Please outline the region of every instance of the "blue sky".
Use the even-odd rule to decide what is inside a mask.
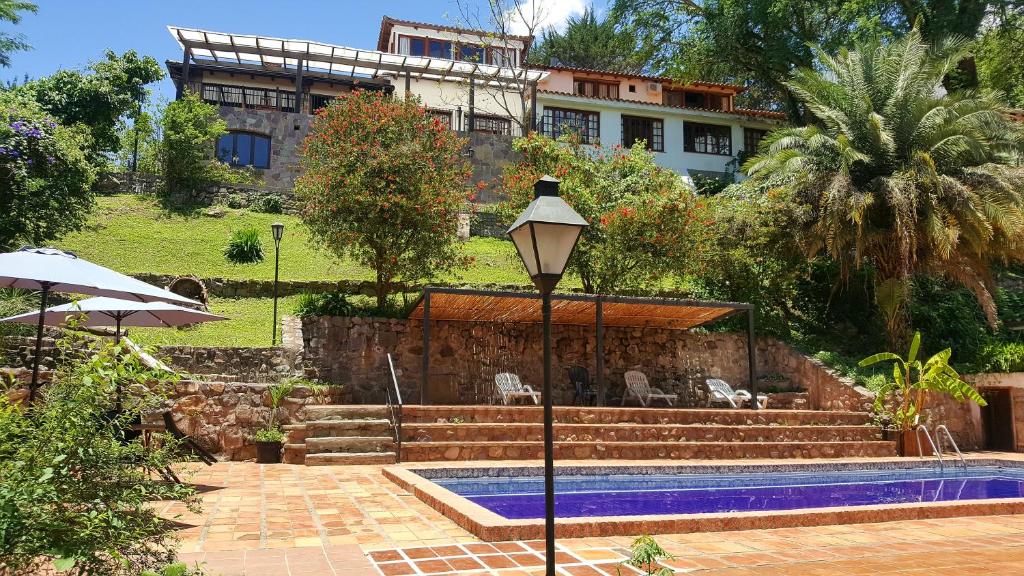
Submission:
[[[453,0],[388,0],[384,1],[350,0],[232,0],[37,0],[39,13],[27,15],[19,26],[3,25],[4,30],[22,33],[34,49],[13,54],[11,68],[0,70],[1,79],[44,76],[62,68],[80,68],[99,58],[107,47],[120,53],[131,48],[156,58],[161,64],[168,59],[180,60],[182,54],[166,29],[168,24],[222,31],[314,40],[362,48],[375,48],[381,19],[385,15],[411,20],[452,24],[460,22],[458,7]],[[555,25],[566,15],[581,10],[585,0],[544,0]],[[155,91],[166,98],[173,94],[170,81],[165,79]],[[486,0],[475,0],[484,5]]]

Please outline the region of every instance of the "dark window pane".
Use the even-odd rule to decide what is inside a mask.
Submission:
[[[627,116],[622,115],[622,146],[631,147],[638,141],[644,140],[649,151],[664,152],[664,144],[663,121],[659,119]]]
[[[253,137],[249,134],[236,134],[236,143],[234,155],[236,159],[236,163],[243,166],[252,164],[252,143]]]
[[[429,56],[435,58],[452,59],[451,42],[434,40],[430,40],[430,45]]]
[[[704,93],[686,92],[685,95],[685,106],[688,107],[703,108],[706,106],[705,97]]]
[[[233,142],[234,136],[231,134],[227,134],[218,138],[217,151],[217,159],[223,162],[230,163],[233,161]]]
[[[270,142],[268,138],[259,136],[254,137],[253,164],[256,168],[268,168],[270,159]]]
[[[426,50],[425,46],[426,42],[424,38],[410,38],[410,54],[417,56],[422,56],[426,55]]]
[[[484,50],[481,46],[467,45],[462,45],[460,48],[460,54],[459,59],[465,61],[483,63],[484,61]]]
[[[556,139],[565,134],[575,133],[579,135],[581,143],[588,144],[597,143],[599,136],[599,114],[595,112],[576,110],[552,108],[545,108],[543,114],[542,132],[549,137]]]
[[[731,155],[731,128],[727,126],[713,125],[688,122],[684,126],[684,150],[688,152],[694,152],[724,155]]]

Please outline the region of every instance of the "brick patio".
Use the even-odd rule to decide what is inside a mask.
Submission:
[[[378,466],[316,467],[223,463],[197,469],[190,480],[202,488],[204,508],[200,515],[189,514],[179,504],[165,504],[163,514],[186,525],[179,531],[183,561],[203,563],[209,574],[222,576],[323,575],[485,574],[507,576],[543,573],[542,542],[483,543],[383,477]],[[678,558],[665,564],[680,574],[695,573],[701,576],[874,574],[929,575],[1024,574],[1024,516],[990,516],[982,517],[718,533],[659,535],[655,539]],[[560,539],[559,574],[617,576],[616,569],[626,557],[630,537]],[[636,573],[622,566],[622,575]]]

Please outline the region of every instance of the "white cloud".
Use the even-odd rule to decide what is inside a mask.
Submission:
[[[570,16],[582,14],[587,6],[586,0],[523,0],[520,4],[519,9],[512,8],[507,15],[509,19],[511,32],[515,34],[526,34],[530,32],[528,23],[533,22],[539,24],[533,31],[539,35],[542,30],[552,27],[558,30],[562,30]]]

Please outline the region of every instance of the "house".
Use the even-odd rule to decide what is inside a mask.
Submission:
[[[731,178],[736,157],[753,150],[767,131],[786,121],[782,113],[741,108],[734,105],[742,86],[702,82],[679,84],[667,78],[613,73],[560,66],[532,67],[524,64],[532,38],[520,36],[499,37],[487,32],[383,17],[375,51],[309,41],[216,32],[171,26],[167,27],[182,49],[182,60],[165,63],[179,96],[189,89],[219,107],[230,133],[218,142],[216,155],[227,162],[259,169],[268,189],[290,189],[299,172],[298,151],[314,112],[339,95],[357,88],[417,96],[428,111],[453,129],[469,134],[476,180],[488,181],[499,174],[502,165],[512,158],[511,140],[532,128],[554,137],[573,130],[587,143],[608,146],[644,141],[660,164],[689,178],[697,174]],[[497,201],[496,194],[484,194],[482,202]]]

